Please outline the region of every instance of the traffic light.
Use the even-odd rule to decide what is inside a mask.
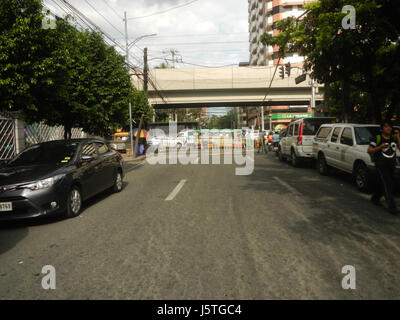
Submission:
[[[281,79],[284,79],[285,75],[284,66],[280,66],[280,75]]]
[[[291,63],[289,62],[285,65],[286,69],[286,73],[288,77],[290,77],[291,71]]]

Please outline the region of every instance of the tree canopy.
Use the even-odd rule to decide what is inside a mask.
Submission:
[[[0,96],[0,110],[18,111],[27,122],[44,122],[49,125],[63,125],[65,129],[65,137],[69,137],[73,127],[78,127],[89,133],[100,135],[105,135],[115,128],[129,125],[128,101],[132,101],[133,118],[138,121],[143,112],[146,120],[152,119],[152,111],[145,94],[136,90],[130,80],[129,70],[122,57],[114,48],[107,45],[103,40],[101,33],[87,30],[81,31],[74,28],[69,22],[70,17],[58,19],[55,28],[43,28],[42,21],[46,18],[39,0],[0,0]]]
[[[288,18],[276,23],[275,28],[281,32],[275,36],[264,34],[261,39],[264,45],[279,45],[279,54],[282,58],[288,53],[297,52],[306,57],[304,66],[316,80],[327,85],[327,97],[331,104],[331,111],[346,120],[351,119],[367,119],[379,122],[384,117],[390,117],[395,113],[400,114],[399,98],[400,94],[399,82],[400,60],[399,38],[400,26],[399,20],[400,8],[397,0],[321,0],[305,5],[307,13],[302,19]],[[348,12],[342,8],[349,4],[355,8],[355,28],[344,28],[342,22],[346,21]]]

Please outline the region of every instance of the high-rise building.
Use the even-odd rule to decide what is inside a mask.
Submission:
[[[249,64],[252,66],[276,66],[279,60],[278,53],[279,48],[276,46],[264,46],[260,41],[261,36],[265,33],[276,35],[280,32],[275,27],[277,21],[287,18],[291,16],[297,18],[305,12],[304,8],[304,4],[318,0],[248,0],[249,20],[249,43],[250,57]],[[272,129],[279,125],[286,125],[294,119],[312,115],[310,106],[287,106],[268,106],[264,108],[264,128]],[[260,117],[261,107],[249,107],[247,112],[250,127],[260,127]],[[295,53],[293,54],[288,54],[279,62],[281,66],[289,62],[293,66],[302,66],[305,58]]]
[[[297,17],[301,16],[305,11],[303,7],[304,4],[315,1],[316,0],[248,0],[249,8],[249,17],[250,65],[255,66],[271,66],[276,65],[278,58],[278,47],[264,46],[259,40],[263,33],[268,33],[272,35],[277,35],[279,31],[275,29],[275,23],[290,16]],[[304,58],[300,56],[296,53],[287,55],[282,63],[290,62],[295,65],[303,64]]]

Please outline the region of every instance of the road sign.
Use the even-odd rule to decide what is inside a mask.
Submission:
[[[306,79],[306,74],[303,74],[297,77],[296,77],[295,81],[297,85],[298,84],[305,81]]]

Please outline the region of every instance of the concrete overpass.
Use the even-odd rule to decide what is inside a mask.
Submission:
[[[295,78],[302,73],[297,69],[292,69],[292,75],[281,80],[278,69],[271,87],[266,97],[267,90],[276,67],[245,67],[200,68],[178,69],[154,69],[148,72],[150,80],[148,88],[150,102],[155,109],[175,108],[243,106],[253,106],[310,105],[311,97],[311,89],[308,78],[305,82],[295,85]],[[319,86],[315,97],[317,102],[323,100],[323,87]],[[143,81],[134,76],[133,81],[136,88],[143,90]]]

